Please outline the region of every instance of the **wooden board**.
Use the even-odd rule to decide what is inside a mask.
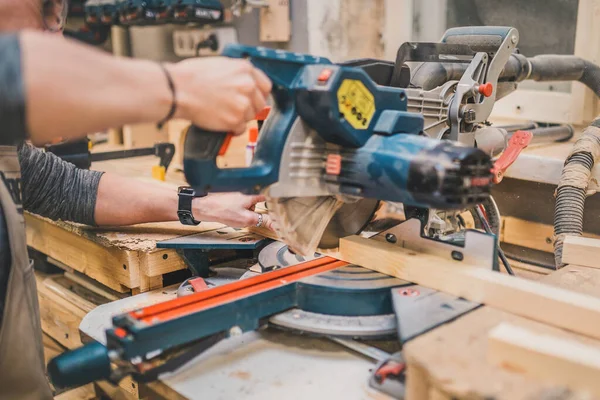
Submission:
[[[291,34],[290,5],[288,0],[268,0],[268,7],[264,7],[260,9],[260,42],[286,42],[290,40]]]
[[[96,398],[96,394],[92,383],[84,386],[64,392],[54,397],[55,400],[90,400]]]
[[[164,142],[168,141],[167,125],[160,129],[154,124],[150,123],[148,124],[125,125],[123,128],[123,143],[126,149],[134,148],[147,147],[153,146],[155,143]]]
[[[534,222],[512,217],[503,217],[502,222],[500,236],[501,242],[550,253],[554,253],[554,227],[551,225]],[[586,236],[591,238],[600,239],[600,235],[586,234]]]
[[[82,345],[79,332],[79,326],[83,318],[98,305],[109,301],[65,278],[62,274],[49,276],[35,271],[38,294],[42,330],[63,346],[69,349],[73,349]]]
[[[591,238],[571,236],[567,236],[564,241],[563,254],[562,259],[564,263],[584,266],[592,268],[600,268],[600,240]]]
[[[497,273],[460,262],[430,255],[421,254],[386,243],[354,236],[340,240],[340,249],[338,258],[351,263],[473,301],[491,306],[518,315],[600,339],[600,299],[572,291],[556,288],[540,283]]]
[[[561,399],[585,399],[587,394],[575,391],[569,393],[564,386],[530,378],[516,371],[509,371],[493,365],[487,362],[489,332],[501,322],[513,323],[532,331],[567,339],[576,340],[581,343],[597,346],[600,342],[488,307],[484,307],[411,341],[404,348],[404,354],[409,364],[409,370],[418,370],[417,378],[414,382],[408,381],[409,389],[413,385],[420,387],[434,387],[458,398],[482,399],[487,398],[516,400],[521,399],[550,399],[559,394]],[[541,279],[546,284],[576,291],[594,296],[600,296],[600,270],[576,266],[567,266]],[[545,312],[552,313],[552,308],[548,305]]]
[[[583,390],[588,390],[596,395],[600,396],[600,351],[600,347],[581,343],[571,339],[559,338],[552,335],[540,334],[513,324],[501,323],[489,332],[488,356],[489,362],[502,368],[518,372],[536,378],[553,383],[558,383]]]

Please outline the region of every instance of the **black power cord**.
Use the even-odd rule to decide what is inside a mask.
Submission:
[[[488,234],[492,234],[491,228],[485,216],[481,210],[478,204],[477,206],[475,206],[476,213],[484,229]],[[515,274],[510,265],[507,258],[502,249],[498,245],[498,252],[501,260],[508,274],[514,276]]]

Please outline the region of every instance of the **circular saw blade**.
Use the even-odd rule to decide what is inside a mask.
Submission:
[[[318,248],[327,249],[335,248],[339,246],[339,239],[348,236],[360,233],[372,220],[379,207],[380,202],[375,199],[362,199],[355,202],[344,204],[334,215],[327,226],[322,236]]]

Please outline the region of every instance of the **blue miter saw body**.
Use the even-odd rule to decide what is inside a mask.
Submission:
[[[220,169],[215,160],[226,147],[228,134],[211,132],[192,126],[185,139],[184,169],[187,180],[197,193],[238,191],[246,193],[260,193],[271,185],[271,197],[330,196],[347,196],[398,202],[417,207],[445,209],[460,209],[476,204],[489,196],[491,185],[491,158],[481,150],[423,136],[423,117],[421,113],[407,111],[408,96],[404,89],[377,85],[364,70],[358,67],[332,64],[328,59],[277,50],[230,44],[224,51],[223,56],[248,59],[272,80],[274,106],[261,131],[253,161],[249,167]]]

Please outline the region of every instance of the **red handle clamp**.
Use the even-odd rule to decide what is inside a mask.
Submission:
[[[502,154],[496,161],[491,171],[493,175],[493,180],[496,184],[502,181],[505,172],[516,160],[522,151],[524,149],[530,144],[533,137],[533,133],[526,131],[516,131],[510,139],[507,147]]]

